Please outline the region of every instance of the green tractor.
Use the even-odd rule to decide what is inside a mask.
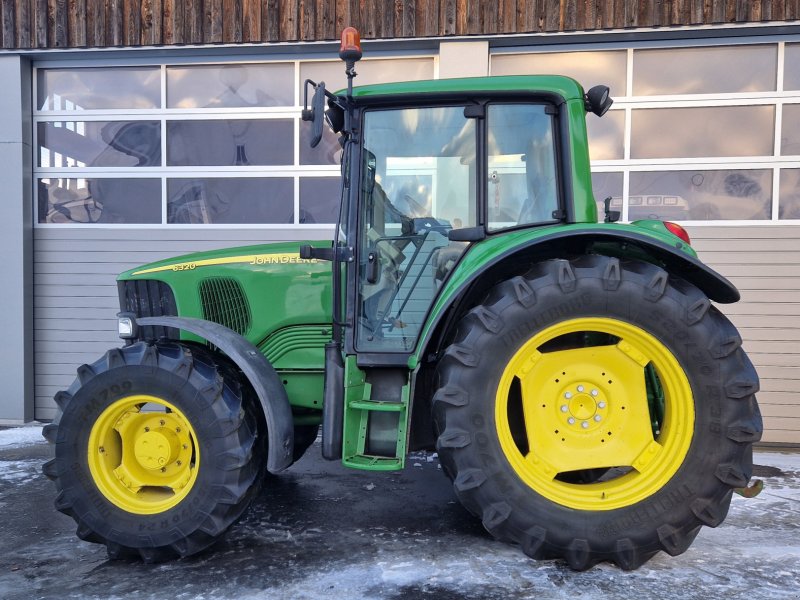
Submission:
[[[585,92],[574,80],[557,75],[469,78],[351,87],[360,53],[356,31],[347,29],[342,40],[349,88],[335,94],[308,80],[312,106],[302,112],[319,144],[326,121],[343,147],[341,205],[333,242],[308,244],[278,243],[192,254],[135,268],[119,276],[119,332],[126,345],[79,369],[73,386],[57,394],[58,417],[43,429],[56,454],[43,468],[57,487],[56,508],[76,519],[79,538],[106,545],[110,557],[138,556],[149,562],[191,555],[213,544],[245,511],[267,475],[285,470],[313,444],[321,425],[321,455],[353,469],[400,471],[410,450],[435,450],[460,502],[498,539],[517,544],[534,559],[562,558],[579,571],[605,560],[633,570],[662,549],[673,556],[685,552],[703,525],[718,526],[725,518],[734,489],[747,486],[752,471],[752,444],[761,438],[762,424],[755,397],[759,380],[736,330],[713,304],[738,301],[736,287],[698,260],[682,227],[651,219],[620,225],[607,203],[602,224],[592,192],[585,120],[587,110],[601,116],[612,102],[602,85]]]

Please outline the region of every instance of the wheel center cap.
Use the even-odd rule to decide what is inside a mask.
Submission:
[[[584,420],[592,418],[597,410],[597,404],[593,397],[588,394],[578,394],[569,399],[569,411],[571,415],[580,420]]]
[[[162,432],[150,430],[138,436],[135,443],[134,452],[136,458],[140,465],[148,469],[153,470],[161,469],[170,463],[176,454],[176,448],[174,448],[173,440]]]

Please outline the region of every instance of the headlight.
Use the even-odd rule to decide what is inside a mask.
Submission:
[[[128,340],[138,337],[138,328],[136,322],[134,313],[121,312],[117,314],[118,322],[118,333],[120,338]]]

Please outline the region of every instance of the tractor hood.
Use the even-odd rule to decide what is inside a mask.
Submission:
[[[178,316],[200,318],[224,324],[258,345],[279,329],[296,325],[323,324],[330,328],[331,316],[331,267],[330,262],[300,259],[298,242],[267,244],[193,253],[136,267],[119,275],[121,299],[124,289],[133,286],[144,289],[149,286],[133,282],[157,281],[167,284],[172,293]],[[311,244],[320,247],[330,246],[329,240]],[[235,312],[236,320],[227,322]]]

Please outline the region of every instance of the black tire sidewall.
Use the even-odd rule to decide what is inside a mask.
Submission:
[[[108,541],[130,547],[158,547],[173,543],[184,537],[180,532],[194,531],[199,528],[210,512],[221,501],[219,481],[227,476],[217,465],[218,456],[226,451],[224,434],[213,412],[199,400],[204,396],[189,380],[163,368],[140,365],[126,365],[99,374],[81,386],[64,411],[59,424],[56,458],[62,464],[60,481],[63,493],[67,495],[77,520],[84,523]],[[181,411],[194,429],[200,457],[198,474],[190,492],[175,506],[163,512],[151,515],[130,513],[113,504],[96,486],[88,465],[88,440],[93,427],[104,410],[121,399],[138,394],[148,395],[165,400]]]
[[[453,452],[457,472],[479,468],[488,478],[487,482],[462,499],[470,510],[479,514],[486,507],[496,503],[505,503],[512,509],[508,521],[497,535],[519,541],[531,526],[540,525],[547,529],[548,544],[565,548],[576,537],[588,539],[593,549],[600,553],[611,553],[617,540],[628,537],[638,549],[658,549],[658,539],[654,532],[662,525],[679,528],[685,534],[698,525],[690,504],[699,498],[723,502],[730,489],[712,475],[731,444],[722,434],[721,419],[722,379],[718,362],[710,353],[710,341],[714,336],[710,319],[689,326],[685,323],[691,298],[669,284],[660,298],[647,299],[651,269],[645,269],[645,275],[629,272],[616,289],[607,289],[596,270],[587,272],[576,269],[578,276],[572,289],[565,290],[553,277],[542,276],[528,281],[535,293],[536,303],[526,307],[510,298],[495,303],[491,308],[499,316],[502,327],[496,333],[473,325],[461,340],[478,358],[479,364],[473,369],[458,369],[457,385],[469,393],[469,404],[463,408],[447,411],[440,418],[446,425],[469,431],[471,442],[467,447]],[[579,511],[560,505],[542,496],[522,481],[508,461],[498,439],[495,411],[497,389],[504,370],[521,345],[537,333],[564,320],[585,317],[611,318],[637,326],[651,334],[669,349],[682,367],[692,388],[695,420],[691,445],[682,464],[666,485],[638,503],[613,510]],[[695,401],[702,394],[703,404]]]

